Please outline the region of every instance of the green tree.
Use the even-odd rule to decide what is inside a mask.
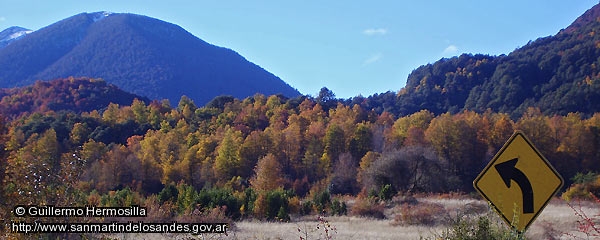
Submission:
[[[75,123],[71,131],[70,135],[70,139],[72,143],[76,145],[80,145],[87,141],[90,133],[91,133],[90,129],[83,123]]]
[[[372,144],[373,146],[373,137],[371,129],[369,124],[365,123],[358,123],[350,142],[349,146],[349,150],[352,155],[355,159],[361,159],[365,154],[373,149]]]
[[[321,156],[321,161],[325,167],[329,166],[330,167],[333,162],[339,159],[340,154],[346,151],[346,146],[345,141],[344,132],[341,127],[335,124],[330,124],[326,132],[323,140],[324,144],[324,150],[322,158]]]
[[[214,169],[215,173],[219,180],[226,181],[237,175],[238,171],[241,166],[239,151],[242,141],[241,133],[230,128],[226,130],[226,131],[224,136],[217,149],[217,154],[214,165]]]
[[[135,119],[135,121],[139,124],[144,124],[148,123],[149,112],[148,109],[143,101],[141,101],[136,98],[137,99],[134,99],[131,105],[131,108],[133,112]]]

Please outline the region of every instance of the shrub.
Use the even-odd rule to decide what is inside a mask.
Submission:
[[[482,239],[491,240],[521,240],[525,239],[523,235],[506,227],[498,221],[492,221],[489,215],[474,217],[470,217],[457,215],[450,227],[442,231],[442,233],[428,239],[462,240],[478,240]]]
[[[243,208],[244,206],[245,212],[252,213],[254,210],[254,204],[257,198],[258,197],[256,192],[251,188],[246,188],[244,191]]]
[[[347,208],[346,203],[337,199],[334,199],[332,202],[331,207],[331,211],[333,215],[346,215],[347,213]]]
[[[578,231],[586,235],[590,239],[596,239],[600,238],[600,215],[594,215],[592,216],[583,209],[579,200],[577,206],[570,203],[567,203],[572,210],[573,210],[575,214],[579,219],[577,222],[578,224]],[[596,197],[595,195],[590,193],[590,198],[596,203],[600,205],[600,198]],[[565,234],[568,236],[575,237],[569,234]]]
[[[382,200],[386,201],[391,200],[394,194],[394,193],[390,184],[385,184],[385,185],[381,187],[381,189],[379,193],[379,198]]]
[[[299,234],[298,236],[300,240],[317,239],[324,239],[329,240],[334,239],[334,235],[337,234],[337,228],[329,222],[326,218],[322,216],[317,216],[317,223],[315,229],[308,229],[305,224],[303,228],[299,226],[296,230]]]
[[[169,184],[164,187],[158,195],[158,199],[161,205],[167,201],[175,202],[177,199],[178,195],[178,191],[175,185]]]
[[[329,205],[331,201],[331,197],[329,192],[327,191],[323,191],[316,193],[313,197],[313,203],[319,213],[322,213]]]
[[[202,189],[198,194],[196,199],[196,203],[200,205],[202,209],[206,210],[224,206],[226,206],[226,215],[234,219],[238,219],[241,215],[240,211],[240,207],[242,204],[233,194],[232,190],[223,188],[216,188],[212,189]]]
[[[582,175],[578,178],[574,178],[574,180],[579,180],[580,183],[575,183],[570,187],[562,194],[562,198],[567,201],[569,201],[572,199],[577,198],[589,200],[593,200],[592,194],[596,196],[600,194],[600,175],[595,175],[593,179],[586,175]]]
[[[398,211],[394,219],[395,224],[422,225],[433,225],[440,222],[444,217],[442,214],[445,212],[443,205],[437,203],[433,203],[421,202],[422,203],[412,204],[405,203],[397,207]]]
[[[598,176],[599,175],[593,172],[589,171],[586,174],[579,172],[574,176],[570,179],[572,180],[574,184],[582,184],[594,182]]]
[[[254,203],[254,210],[255,216],[269,220],[273,220],[277,219],[287,221],[285,220],[289,220],[289,202],[287,194],[282,188],[276,190],[260,193]]]
[[[290,220],[290,215],[289,217],[288,210],[283,206],[282,205],[279,209],[279,211],[277,213],[276,219],[280,221],[284,221],[286,222]]]
[[[111,191],[107,194],[103,195],[100,200],[102,206],[117,207],[129,206],[136,205],[140,205],[141,201],[141,195],[137,192],[133,192],[130,188],[126,187],[126,188],[119,190],[115,191]]]
[[[313,205],[312,201],[308,200],[307,200],[302,203],[299,213],[302,215],[306,215],[311,214],[313,206]]]
[[[288,201],[289,213],[300,213],[301,209],[301,202],[298,196],[294,196],[290,198],[289,199]]]
[[[144,206],[146,207],[147,211],[144,221],[155,222],[166,222],[171,221],[176,214],[176,207],[170,202],[166,202],[163,204],[161,204],[156,195],[152,195],[145,199]]]
[[[271,191],[266,193],[266,207],[265,212],[266,218],[270,220],[270,219],[289,220],[288,209],[288,198],[282,189]]]
[[[191,186],[183,183],[181,183],[177,185],[177,200],[176,202],[179,209],[179,213],[182,213],[188,211],[194,210],[196,207],[196,202],[197,194],[198,194],[195,189]]]
[[[368,217],[372,217],[377,219],[381,219],[385,218],[384,211],[384,204],[379,202],[374,198],[357,198],[355,203],[352,207],[350,214],[354,216]]]

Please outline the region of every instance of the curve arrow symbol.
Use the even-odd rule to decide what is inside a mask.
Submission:
[[[534,213],[534,209],[533,192],[531,184],[526,175],[520,170],[515,167],[517,162],[518,162],[518,158],[515,158],[508,161],[498,164],[494,166],[497,171],[503,180],[506,186],[509,188],[511,187],[511,180],[514,180],[519,186],[522,192],[523,202],[523,213]]]

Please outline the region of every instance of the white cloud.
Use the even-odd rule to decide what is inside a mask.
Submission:
[[[384,35],[388,33],[387,29],[383,28],[371,28],[369,29],[365,29],[362,33],[369,36],[376,35]]]
[[[456,54],[459,50],[457,46],[453,45],[449,45],[448,47],[444,49],[443,54],[443,55]]]
[[[365,66],[376,62],[382,59],[383,58],[383,54],[382,53],[378,53],[371,56],[363,61],[363,66]]]

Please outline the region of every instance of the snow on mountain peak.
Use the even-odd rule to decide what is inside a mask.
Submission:
[[[34,31],[31,30],[26,30],[22,31],[16,32],[10,35],[8,39],[13,40],[15,40],[19,38],[32,32]]]
[[[112,14],[112,12],[104,11],[100,12],[93,13],[93,21],[96,22],[105,18],[106,17],[107,17]]]
[[[33,31],[31,30],[19,27],[11,27],[9,28],[4,30],[0,32],[0,48],[6,47],[9,44],[23,37],[28,34],[32,33]]]

